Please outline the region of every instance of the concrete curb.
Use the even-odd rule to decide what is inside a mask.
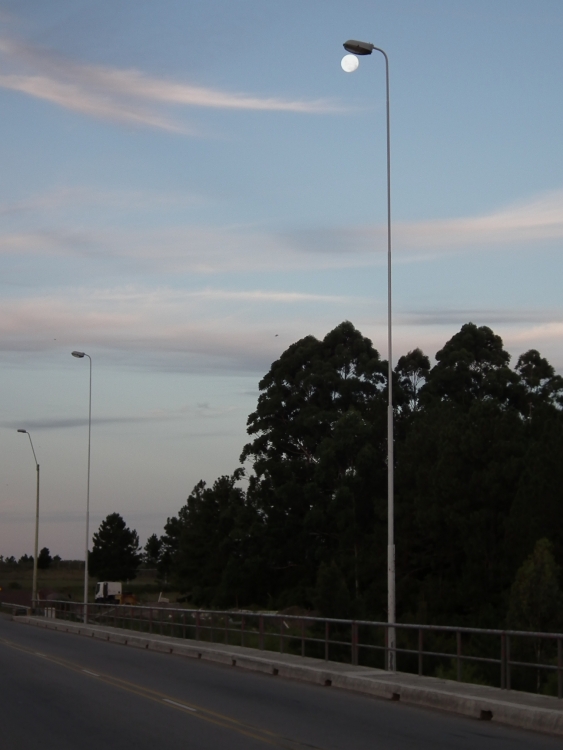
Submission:
[[[14,621],[48,629],[97,638],[119,644],[218,663],[324,686],[331,686],[389,700],[398,700],[410,704],[459,714],[474,718],[490,720],[515,727],[563,736],[563,702],[551,697],[503,690],[402,673],[393,674],[379,670],[273,652],[259,651],[249,648],[206,643],[163,636],[141,634],[117,628],[95,626],[30,616],[17,616]]]

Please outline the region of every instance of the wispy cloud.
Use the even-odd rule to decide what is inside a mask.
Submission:
[[[375,316],[364,300],[348,300],[344,309],[341,303],[344,298],[322,295],[261,291],[233,292],[229,290],[210,289],[191,292],[168,289],[127,288],[107,290],[72,289],[55,295],[0,301],[0,351],[6,361],[39,354],[46,361],[58,361],[60,350],[84,349],[93,353],[103,352],[102,361],[120,366],[154,370],[192,372],[264,373],[286,347],[306,334],[321,336],[345,317],[352,317],[358,327],[375,342],[376,348],[385,349],[385,315]],[[491,326],[504,337],[514,352],[541,345],[557,367],[561,365],[559,351],[563,327],[558,310],[542,309],[517,310],[498,308],[449,308],[445,309],[396,310],[395,333],[398,353],[421,345],[432,355],[463,324],[470,321]],[[203,417],[215,416],[214,408],[200,404],[180,407],[176,410],[148,412],[142,419],[171,419],[181,414]],[[281,317],[272,306],[278,304],[288,307]],[[106,422],[135,421],[125,416],[101,421]],[[71,420],[54,427],[76,426]]]
[[[188,415],[191,419],[196,418],[207,420],[215,420],[233,412],[238,411],[238,407],[230,406],[214,406],[206,403],[188,404],[172,409],[154,409],[141,415],[103,416],[92,416],[92,425],[106,426],[176,420],[183,419]],[[17,421],[8,421],[0,422],[1,427],[12,430],[24,427],[31,431],[68,429],[87,426],[89,419],[82,417],[73,417],[57,418],[47,417],[40,419],[28,419]]]
[[[34,231],[6,233],[0,236],[0,254],[21,256],[26,255],[45,255],[49,256],[80,255],[88,253],[93,246],[89,233],[75,231],[52,229],[43,229]]]
[[[403,326],[443,326],[462,325],[469,322],[481,325],[492,326],[496,325],[511,326],[531,325],[536,323],[542,326],[556,319],[559,314],[557,310],[518,309],[472,308],[459,308],[451,307],[446,309],[430,309],[405,312],[398,313],[395,317],[396,324]]]
[[[351,299],[343,296],[333,295],[322,295],[310,293],[266,291],[256,290],[244,291],[240,291],[213,289],[203,289],[193,292],[188,292],[186,296],[194,298],[213,300],[227,300],[251,302],[278,303],[299,303],[303,302],[340,304],[341,303],[351,303]],[[359,298],[354,298],[354,302],[357,304]]]
[[[95,225],[93,211],[83,211],[83,219],[76,227],[68,226],[64,210],[67,205],[93,208],[97,205],[119,206],[129,210],[128,220],[158,203],[162,208],[198,201],[198,196],[149,195],[112,191],[107,195],[84,188],[67,198],[72,191],[63,189],[23,202],[0,207],[0,213],[13,214],[26,210],[26,230],[0,233],[0,254],[95,257],[107,262],[122,260],[142,271],[156,266],[160,273],[204,273],[256,271],[361,267],[383,262],[386,245],[386,230],[384,226],[323,227],[285,231],[251,225],[210,226],[206,225],[161,226],[140,230],[116,226],[101,230]],[[525,243],[545,243],[563,240],[563,189],[542,195],[483,215],[413,222],[396,222],[393,227],[395,262],[428,261],[445,254],[504,248]],[[40,226],[47,222],[51,223],[48,228]]]
[[[393,224],[394,247],[397,253],[423,253],[430,259],[435,253],[440,254],[467,249],[515,244],[533,241],[563,240],[563,190],[557,190],[519,202],[482,215],[410,222],[398,221]],[[286,237],[293,246],[299,246],[310,252],[340,254],[345,258],[351,254],[361,255],[385,251],[386,226],[358,226],[329,228],[287,233]]]
[[[105,350],[105,360],[129,366],[169,370],[263,372],[288,344],[302,336],[302,304],[307,305],[308,326],[316,314],[311,306],[325,311],[338,304],[341,310],[341,298],[322,295],[263,291],[235,292],[212,289],[187,292],[168,289],[129,288],[108,290],[70,289],[57,294],[0,301],[0,351],[7,355],[23,355],[38,351],[50,356],[61,349]],[[282,324],[271,308],[272,303],[290,306],[293,314],[284,313]],[[210,415],[205,406],[200,406],[201,415]]]
[[[554,340],[560,343],[563,338],[563,322],[557,320],[555,321],[546,321],[541,324],[525,328],[513,334],[510,339],[515,342],[539,342],[543,343]],[[535,344],[530,343],[531,347]],[[562,349],[559,345],[559,351]]]
[[[335,104],[324,100],[303,100],[256,96],[243,93],[234,93],[187,83],[153,77],[135,69],[123,69],[80,63],[37,48],[4,38],[0,43],[0,52],[16,70],[0,75],[0,86],[41,99],[88,116],[130,125],[140,125],[187,135],[197,133],[194,128],[179,122],[168,111],[163,112],[158,107],[199,107],[225,109],[318,114],[341,111]]]
[[[60,429],[65,429],[86,426],[88,423],[88,419],[82,418],[45,418],[43,419],[25,420],[25,428],[31,431],[39,430]],[[104,425],[111,424],[122,424],[146,421],[151,418],[147,416],[134,417],[132,416],[124,416],[122,417],[92,417],[92,424]],[[21,420],[18,422],[1,422],[2,426],[8,429],[18,429],[23,426]]]
[[[117,101],[115,96],[111,97],[106,93],[100,93],[90,90],[82,84],[62,82],[46,76],[34,75],[0,75],[0,87],[9,89],[51,102],[65,108],[87,115],[130,125],[141,125],[188,135],[197,133],[184,125],[176,124],[172,119],[152,113],[130,102]]]
[[[372,244],[367,242],[363,248],[351,243],[340,252],[334,246],[327,245],[322,252],[298,237],[275,231],[251,226],[228,226],[190,225],[192,226],[164,227],[143,230],[114,228],[103,230],[87,227],[76,229],[39,228],[33,231],[13,232],[0,235],[0,253],[6,255],[39,255],[51,256],[58,253],[62,256],[95,257],[109,262],[123,260],[140,271],[157,268],[159,273],[186,273],[211,274],[221,272],[261,271],[315,268],[338,268],[368,265],[374,262]]]
[[[445,220],[434,220],[410,223],[399,223],[396,228],[397,242],[406,247],[429,249],[458,248],[464,246],[477,246],[516,243],[537,240],[550,240],[563,238],[563,190],[557,190],[480,216],[462,217]]]
[[[561,347],[563,336],[563,325],[560,311],[556,309],[542,308],[533,309],[493,308],[458,308],[452,306],[448,308],[398,312],[395,317],[395,348],[397,356],[419,345],[431,358],[465,323],[471,322],[491,327],[496,333],[502,337],[505,349],[511,353],[513,363],[521,353],[533,348],[538,350],[548,359],[558,372],[563,372],[563,357]],[[382,330],[383,321],[379,321],[377,329]]]
[[[52,216],[55,211],[58,217],[62,213],[83,208],[90,210],[96,207],[102,207],[106,212],[111,209],[131,212],[161,211],[167,208],[182,208],[207,204],[211,199],[200,194],[183,191],[125,190],[92,188],[84,185],[74,185],[70,187],[58,187],[39,193],[27,195],[25,199],[16,200],[0,204],[0,216],[15,216],[22,214],[41,216],[45,214]]]

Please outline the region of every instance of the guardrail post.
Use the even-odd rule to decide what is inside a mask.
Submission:
[[[263,651],[264,645],[264,620],[263,615],[259,615],[259,649]]]
[[[198,610],[196,613],[196,640],[199,641],[200,639],[200,614]]]
[[[384,640],[385,652],[385,660],[384,665],[385,663],[384,669],[387,669],[387,666],[389,662],[389,635],[388,626],[384,624],[385,636]]]
[[[329,657],[329,624],[327,620],[325,623],[325,661],[328,661]]]
[[[228,628],[229,620],[228,615],[225,615],[225,644],[228,645]]]
[[[423,632],[422,628],[419,628],[418,635],[418,675],[421,676],[423,675]]]
[[[358,665],[358,627],[356,622],[353,622],[352,625],[352,665]]]
[[[305,655],[305,620],[301,619],[301,656],[304,657]]]
[[[506,689],[506,636],[504,632],[501,635],[501,689]]]
[[[557,641],[557,665],[558,687],[558,698],[561,699],[563,698],[563,655],[562,640],[559,638]]]
[[[149,610],[149,634],[152,634],[152,624],[153,614],[152,607],[150,607]]]
[[[461,681],[462,673],[461,650],[461,632],[457,630],[456,635],[457,657],[457,681]]]
[[[510,649],[511,645],[510,641],[510,637],[508,634],[506,637],[506,648],[505,671],[505,687],[507,690],[511,690],[511,677],[510,654]]]
[[[244,636],[245,624],[245,620],[244,615],[242,615],[241,622],[241,647],[245,646],[244,645]]]
[[[284,623],[283,616],[280,620],[280,653],[283,654],[284,652]]]

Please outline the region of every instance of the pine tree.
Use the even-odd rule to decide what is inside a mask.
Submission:
[[[142,558],[137,531],[128,529],[123,518],[117,512],[107,516],[93,537],[93,547],[89,557],[89,572],[100,580],[130,580],[136,578],[136,572]]]

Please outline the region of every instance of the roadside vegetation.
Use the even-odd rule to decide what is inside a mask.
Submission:
[[[141,547],[137,535],[116,512],[107,517],[95,535],[89,568],[96,580],[122,580],[129,591],[147,594],[170,590],[170,598],[192,606],[283,610],[292,607],[331,616],[386,620],[387,451],[386,434],[387,364],[371,344],[350,322],[343,322],[320,341],[310,335],[291,345],[263,378],[256,410],[248,417],[249,444],[242,446],[241,465],[209,485],[199,481],[177,513]],[[398,359],[394,374],[397,585],[398,620],[414,622],[556,630],[562,627],[561,568],[563,561],[563,380],[537,350],[523,352],[513,366],[500,338],[489,328],[468,323],[437,352],[435,366],[419,348]],[[79,598],[81,570],[54,558],[39,580]],[[0,585],[30,584],[32,560],[0,564]]]

